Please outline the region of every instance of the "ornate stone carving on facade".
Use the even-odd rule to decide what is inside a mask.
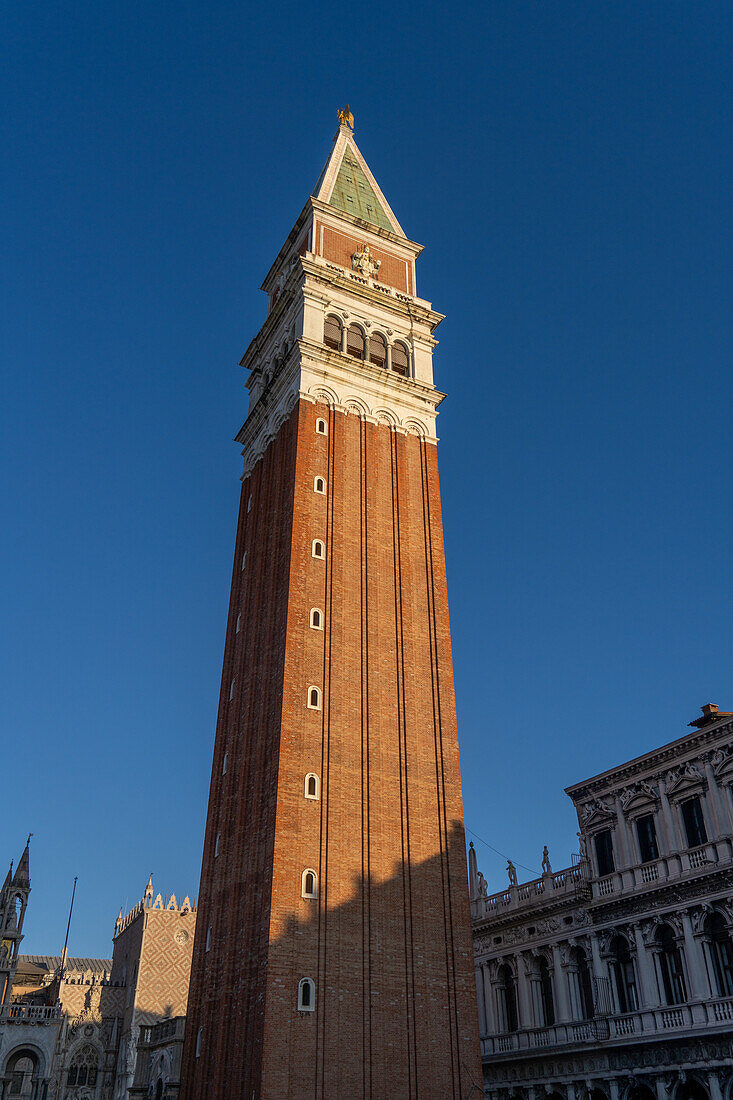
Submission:
[[[358,271],[367,278],[376,278],[379,272],[381,261],[376,259],[373,255],[368,244],[362,244],[361,249],[351,255],[353,270]]]
[[[691,760],[667,772],[666,780],[667,794],[673,797],[682,795],[688,791],[699,790],[705,786],[705,780],[703,775],[696,765]]]
[[[649,782],[643,780],[632,784],[624,789],[620,795],[622,807],[625,812],[647,803],[656,804],[659,800],[659,796],[658,791],[651,786]]]
[[[599,798],[593,798],[581,809],[583,826],[587,826],[602,821],[609,821],[615,819],[615,815],[613,811],[603,799]]]

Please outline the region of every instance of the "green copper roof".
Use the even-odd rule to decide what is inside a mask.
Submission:
[[[381,228],[395,232],[355,156],[347,145],[329,204],[334,207]]]

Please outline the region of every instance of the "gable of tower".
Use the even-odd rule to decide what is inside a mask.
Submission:
[[[330,206],[391,232],[395,230],[388,218],[377,196],[351,147],[347,144],[329,202]]]

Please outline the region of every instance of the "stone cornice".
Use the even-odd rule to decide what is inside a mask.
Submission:
[[[348,292],[350,296],[370,302],[380,307],[387,307],[398,315],[413,321],[423,321],[433,332],[446,316],[433,310],[427,301],[375,282],[341,267],[334,263],[317,258],[301,257],[303,268],[319,285],[336,286]]]
[[[728,719],[693,732],[620,766],[565,788],[565,792],[577,805],[590,797],[613,791],[619,787],[640,776],[650,778],[655,771],[662,772],[679,763],[681,755],[700,753],[710,748],[720,736],[733,734],[733,723]]]

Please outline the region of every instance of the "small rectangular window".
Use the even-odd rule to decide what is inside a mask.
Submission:
[[[605,830],[596,834],[594,838],[594,843],[596,855],[597,867],[599,878],[612,874],[615,868],[613,850],[613,844],[612,835],[610,830]]]
[[[235,688],[235,680],[233,679],[230,684],[229,701],[233,700],[234,696]]]
[[[247,551],[245,550],[242,555],[241,568],[242,572],[243,571],[245,570],[247,555]]]
[[[647,814],[638,818],[636,822],[637,835],[641,860],[644,863],[653,861],[659,858],[659,853],[654,818],[652,814]]]
[[[696,796],[685,801],[681,804],[682,817],[689,847],[697,847],[707,842],[707,834],[699,797]]]

